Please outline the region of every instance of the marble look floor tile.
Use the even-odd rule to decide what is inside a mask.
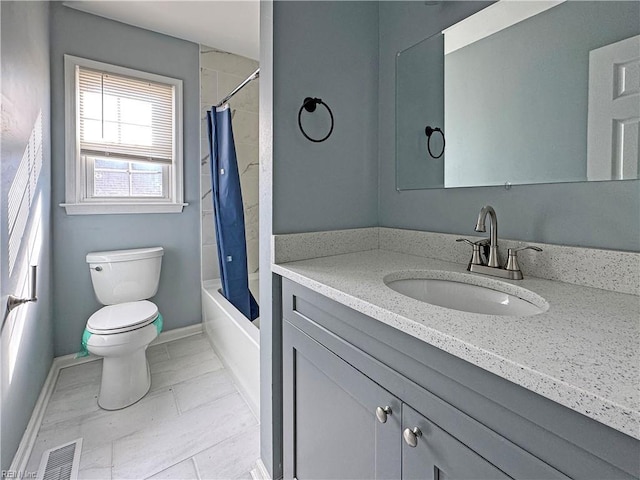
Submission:
[[[158,362],[150,366],[151,372],[151,391],[157,391],[186,380],[189,380],[204,374],[221,369],[223,366],[219,358],[211,351],[207,352],[201,352],[196,354]]]
[[[203,333],[192,335],[166,344],[170,358],[173,359],[189,356],[201,353],[207,353],[216,356],[209,342]]]
[[[166,344],[159,344],[157,345],[153,345],[146,349],[146,353],[147,359],[150,365],[161,361],[170,359]]]
[[[121,410],[109,411],[100,409],[94,413],[82,415],[41,428],[36,439],[28,465],[35,464],[36,469],[42,454],[45,450],[81,437],[83,438],[83,449],[89,450],[100,447],[117,439],[131,434],[144,427],[148,427],[178,417],[178,412],[173,393],[169,391],[162,391],[151,393],[135,404]]]
[[[151,424],[146,428],[114,442],[113,449],[113,467],[112,474],[114,478],[144,478],[155,474],[198,453],[208,446],[213,446],[258,423],[245,402],[239,394],[232,394],[210,404],[190,410],[179,417],[155,424]]]
[[[187,381],[177,384],[172,387],[180,412],[184,413],[192,409],[214,401],[237,391],[236,387],[224,368],[216,371],[208,373]]]
[[[247,478],[251,478],[250,471],[256,466],[259,456],[259,426],[255,425],[218,444],[199,453],[194,457],[202,480]]]
[[[100,384],[102,368],[102,359],[61,369],[56,382],[54,393],[75,389],[88,384]]]
[[[97,381],[89,383],[81,384],[75,388],[71,389],[55,390],[50,399],[46,409],[42,422],[42,426],[60,422],[99,411],[97,400],[100,388],[100,382]]]
[[[112,450],[112,445],[110,442],[88,451],[83,447],[81,454],[78,476],[79,480],[111,480]]]
[[[197,471],[192,458],[189,458],[172,466],[150,477],[146,477],[149,479],[158,480],[198,480],[199,478]]]
[[[137,403],[120,411],[106,411],[99,408],[97,402],[101,376],[102,364],[100,360],[62,369],[60,373],[27,465],[27,471],[37,471],[43,451],[81,437],[83,441],[79,479],[107,479],[141,478],[154,474],[153,478],[198,479],[198,471],[193,456],[219,443],[225,451],[233,448],[232,437],[245,430],[257,430],[256,421],[204,335],[195,335],[187,338],[149,347],[147,354],[152,372],[153,390]],[[207,469],[214,469],[213,458],[220,453],[213,452],[209,458],[206,453],[200,458]],[[254,467],[255,461],[235,478],[250,478],[247,471]],[[134,449],[124,446],[131,438],[136,439]],[[225,465],[222,471],[229,471]]]

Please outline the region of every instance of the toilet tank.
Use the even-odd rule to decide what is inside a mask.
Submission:
[[[92,252],[87,254],[86,260],[89,265],[92,283],[97,299],[104,305],[110,305],[147,299],[152,297],[156,294],[159,283],[162,257],[164,252],[162,247],[143,248],[123,250]]]

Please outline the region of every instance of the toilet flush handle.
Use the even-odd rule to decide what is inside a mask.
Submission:
[[[99,265],[95,267],[91,267],[89,268],[98,272],[100,272],[104,269]]]

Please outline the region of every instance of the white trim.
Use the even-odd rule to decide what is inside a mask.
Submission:
[[[161,333],[155,340],[151,342],[150,346],[152,346],[167,343],[176,340],[203,333],[203,327],[202,323],[198,323],[192,325],[171,330]]]
[[[180,213],[185,205],[184,201],[183,116],[183,80],[177,79],[109,64],[65,54],[64,58],[65,106],[65,202],[59,205],[65,208],[68,215],[101,214],[171,213]],[[80,158],[79,140],[77,134],[78,115],[77,108],[78,102],[76,86],[77,81],[76,66],[84,67],[145,80],[172,85],[174,89],[174,144],[173,159],[169,182],[168,191],[171,200],[162,205],[132,199],[128,203],[108,201],[96,205],[95,199],[91,199],[92,203],[84,200],[86,196],[83,171],[83,163]]]
[[[256,468],[250,472],[253,480],[272,480],[269,473],[261,458],[257,460]]]
[[[149,213],[181,213],[184,207],[190,205],[186,203],[99,203],[95,201],[91,203],[61,203],[60,206],[65,208],[67,215],[111,214],[126,214]]]
[[[445,37],[444,42],[444,54],[446,55],[491,35],[560,4],[567,0],[547,0],[531,1],[509,0],[501,0],[442,31]]]
[[[10,466],[9,470],[13,472],[24,472],[37,437],[44,415],[57,381],[61,369],[94,361],[103,358],[91,354],[87,356],[77,358],[75,353],[54,358],[26,428]],[[149,346],[161,344],[198,334],[203,332],[203,327],[201,323],[162,332]]]

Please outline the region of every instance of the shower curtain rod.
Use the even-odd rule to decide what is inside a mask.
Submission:
[[[220,102],[216,106],[216,108],[220,107],[230,100],[231,98],[245,86],[253,80],[259,78],[260,69],[259,68],[239,85],[228,95]]]

